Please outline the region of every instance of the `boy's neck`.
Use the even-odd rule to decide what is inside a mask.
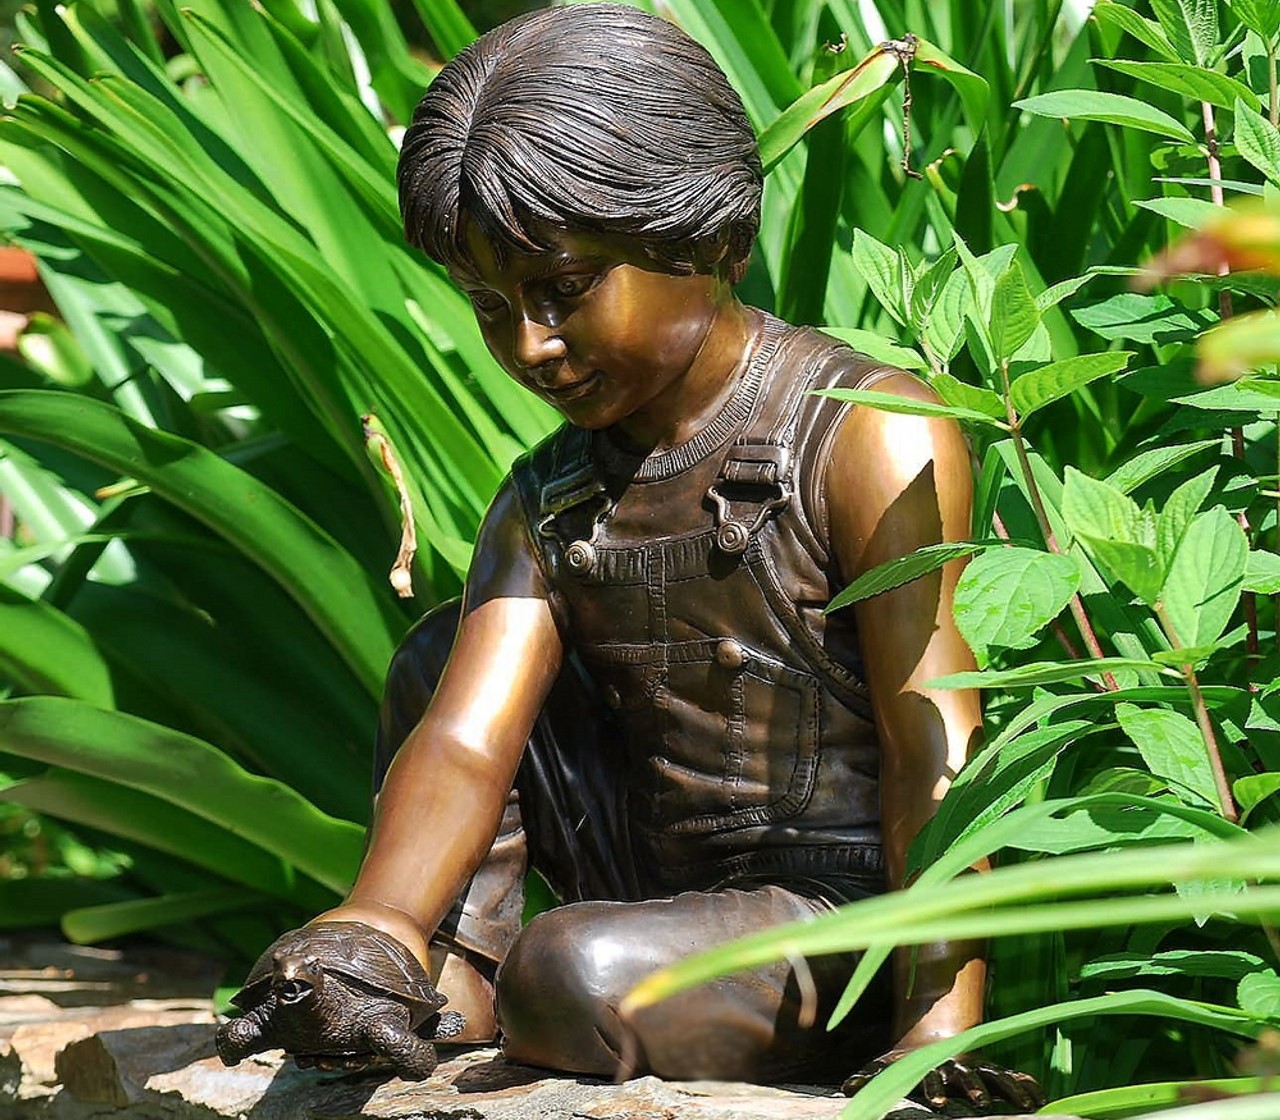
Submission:
[[[728,294],[687,371],[647,405],[618,423],[617,429],[629,444],[646,451],[659,451],[686,442],[715,417],[733,393],[759,327],[758,315]]]

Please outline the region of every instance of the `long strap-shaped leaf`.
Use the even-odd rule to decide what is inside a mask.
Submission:
[[[198,739],[123,713],[103,711],[78,701],[52,697],[36,697],[0,703],[0,740],[15,754],[111,781],[155,796],[211,822],[287,861],[332,890],[344,891],[354,876],[363,844],[363,828],[324,814],[287,786],[275,780],[251,774],[218,749]]]
[[[32,691],[49,692],[79,698],[104,707],[114,706],[112,684],[105,662],[88,634],[76,621],[47,604],[27,597],[0,583],[0,671]]]
[[[211,528],[275,578],[322,630],[372,695],[379,695],[384,674],[404,622],[368,574],[339,543],[269,487],[199,445],[173,435],[148,429],[108,405],[63,393],[35,390],[0,391],[0,431],[53,443],[134,478]]]

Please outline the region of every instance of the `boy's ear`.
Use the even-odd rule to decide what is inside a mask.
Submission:
[[[745,275],[754,237],[753,232],[744,223],[734,222],[721,228],[715,235],[701,240],[696,248],[696,265],[699,272],[721,273],[733,284],[737,284]]]

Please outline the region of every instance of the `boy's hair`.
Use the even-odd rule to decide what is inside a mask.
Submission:
[[[541,10],[491,30],[445,66],[425,94],[404,137],[397,174],[406,239],[443,264],[466,263],[463,215],[496,247],[537,253],[551,248],[538,237],[539,230],[562,228],[635,237],[648,257],[675,274],[706,271],[722,260],[733,282],[741,278],[758,227],[763,176],[756,139],[740,99],[706,50],[671,23],[616,3]]]

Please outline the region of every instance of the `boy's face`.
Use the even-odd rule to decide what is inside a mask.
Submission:
[[[644,417],[648,427],[668,419],[660,413],[677,394],[665,394],[693,365],[723,304],[730,298],[728,284],[714,275],[680,276],[658,271],[630,238],[561,230],[541,238],[553,248],[539,254],[507,253],[500,261],[487,241],[469,223],[466,240],[470,264],[451,269],[452,280],[470,297],[486,344],[504,370],[578,426],[593,430]]]

